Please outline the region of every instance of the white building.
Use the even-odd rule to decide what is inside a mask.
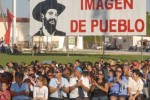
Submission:
[[[33,46],[36,43],[38,46],[40,43],[40,47],[43,49],[48,46],[49,47],[55,48],[62,50],[62,48],[65,52],[67,45],[66,47],[67,41],[66,37],[61,37],[57,36],[53,37],[42,36],[42,37],[37,36],[31,37],[29,32],[30,27],[29,24],[29,19],[27,18],[17,18],[16,25],[16,44],[22,45],[23,48],[26,48],[31,47],[32,39],[33,41]],[[69,37],[68,43],[69,45],[69,49],[75,49],[73,48],[79,49],[83,49],[83,37],[79,37],[81,36],[77,37]],[[0,37],[4,37],[4,36],[6,32],[4,25],[3,19],[1,17],[0,20],[0,28],[1,26],[0,31]],[[12,40],[12,36],[11,34],[11,38],[10,41]],[[12,34],[12,30],[11,33]],[[7,22],[6,23],[7,25]]]
[[[139,50],[141,49],[142,45],[142,36],[116,36],[118,37],[114,36],[116,37],[112,37],[112,39],[111,43],[115,44],[117,46],[121,45],[123,50],[128,50],[130,46],[134,46],[133,47],[137,46]],[[143,48],[145,48],[150,45],[149,42],[150,44],[150,37],[144,36],[143,37]]]

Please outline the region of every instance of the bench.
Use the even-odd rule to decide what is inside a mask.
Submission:
[[[22,53],[32,53],[32,49],[24,48],[22,49]]]

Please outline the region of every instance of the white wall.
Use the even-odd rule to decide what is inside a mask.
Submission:
[[[29,23],[17,23],[16,28],[16,38],[17,42],[20,41],[29,41]],[[4,37],[4,36],[6,32],[3,22],[0,22],[0,37]],[[12,30],[12,27],[11,28]],[[11,32],[12,34],[12,31]]]
[[[0,37],[4,37],[4,35],[6,32],[4,25],[4,23],[2,22],[0,22]]]
[[[18,41],[29,41],[30,37],[29,36],[29,23],[25,23],[21,22],[23,23],[19,22],[21,23],[17,23],[17,27],[16,30],[18,34],[17,33]]]

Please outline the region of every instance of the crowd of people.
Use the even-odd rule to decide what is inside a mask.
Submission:
[[[53,61],[50,63],[41,63],[37,60],[33,61],[29,64],[23,62],[20,64],[13,62],[9,62],[4,66],[0,66],[0,100],[143,100],[145,99],[150,100],[149,96],[150,94],[150,60],[146,60],[141,62],[139,61],[132,61],[122,62],[118,60],[116,61],[110,59],[106,61],[101,57],[97,62],[93,63],[89,61],[83,61],[77,60],[73,63],[62,64],[55,61]]]

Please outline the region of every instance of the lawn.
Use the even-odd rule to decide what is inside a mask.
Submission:
[[[98,61],[101,56],[102,58],[102,55],[100,54],[78,54],[70,53],[69,57],[68,58],[67,53],[56,53],[44,54],[40,54],[32,56],[31,54],[14,55],[8,54],[1,54],[0,52],[0,65],[6,65],[6,63],[11,61],[21,63],[21,62],[25,62],[29,64],[31,61],[35,60],[39,60],[41,62],[45,60],[54,60],[58,62],[59,63],[67,63],[71,62],[72,63],[77,59],[81,60],[82,61],[89,61],[94,62]],[[111,59],[109,58],[115,59],[119,59],[123,61],[132,60],[141,60],[141,55],[105,55],[106,60]],[[147,59],[150,58],[150,56],[143,56],[143,59]]]

